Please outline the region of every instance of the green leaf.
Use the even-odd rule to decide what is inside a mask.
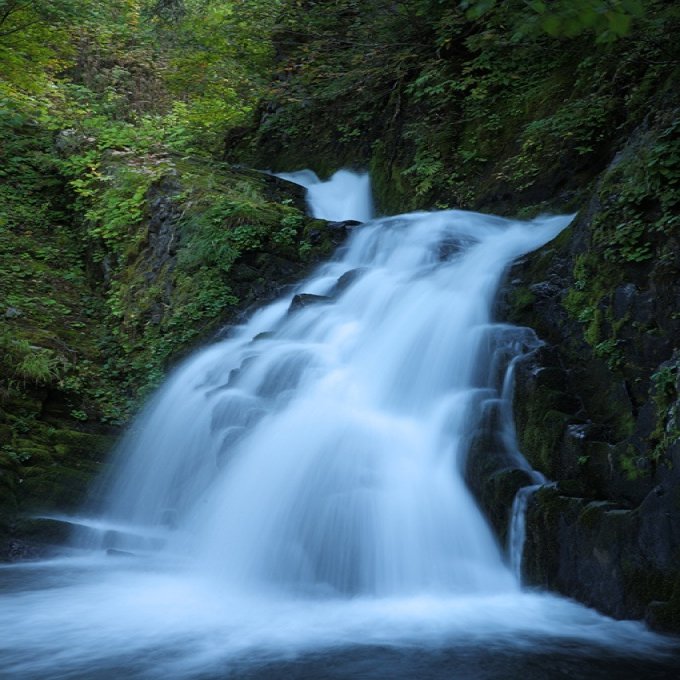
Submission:
[[[612,32],[616,35],[621,36],[627,35],[630,31],[632,21],[632,17],[628,15],[620,13],[611,12],[606,15]]]

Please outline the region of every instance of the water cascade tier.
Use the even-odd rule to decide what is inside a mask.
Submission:
[[[47,563],[0,569],[10,584],[0,596],[0,655],[13,678],[49,677],[284,677],[279,666],[260,676],[253,669],[266,660],[312,651],[408,645],[488,650],[488,639],[500,649],[544,650],[566,642],[653,656],[665,646],[639,624],[613,622],[571,602],[521,590],[518,580],[464,482],[466,455],[486,404],[501,402],[507,438],[513,439],[506,378],[513,355],[537,342],[532,332],[492,322],[491,311],[500,281],[511,261],[553,239],[572,218],[546,216],[526,222],[455,210],[373,218],[369,176],[343,171],[324,183],[308,170],[284,176],[308,188],[309,207],[320,219],[358,221],[345,246],[292,292],[261,310],[221,341],[198,352],[172,374],[125,436],[110,471],[93,490],[93,502],[82,517],[66,518],[76,526],[76,552]]]
[[[125,442],[103,514],[114,524],[128,524],[152,535],[166,524],[176,530],[167,537],[167,551],[196,556],[198,567],[239,588],[386,596],[435,592],[494,592],[517,587],[497,544],[463,481],[466,448],[477,425],[480,400],[489,399],[489,349],[508,329],[491,323],[490,309],[507,263],[555,236],[570,220],[560,216],[525,223],[457,210],[374,219],[355,229],[345,249],[300,286],[296,294],[261,311],[230,339],[199,354],[174,375]],[[370,218],[368,178],[343,171],[333,182],[321,183],[302,172],[315,212],[338,219],[346,215]],[[139,550],[138,536],[103,536],[115,550]]]

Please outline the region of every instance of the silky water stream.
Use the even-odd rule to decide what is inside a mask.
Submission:
[[[638,622],[616,622],[566,599],[521,589],[517,575],[487,525],[463,480],[466,453],[485,402],[510,398],[502,385],[493,385],[494,361],[511,347],[527,349],[536,338],[530,331],[492,323],[491,309],[502,275],[512,260],[551,240],[569,223],[570,217],[549,217],[523,222],[461,211],[422,212],[373,220],[368,176],[342,171],[325,183],[308,171],[284,176],[306,187],[311,212],[325,220],[359,220],[345,247],[288,295],[257,312],[228,338],[198,352],[172,374],[125,436],[111,471],[94,490],[99,502],[80,517],[60,518],[75,525],[73,546],[50,560],[0,567],[0,676],[21,679],[86,678],[249,678],[648,678],[676,677],[675,642],[652,634]]]

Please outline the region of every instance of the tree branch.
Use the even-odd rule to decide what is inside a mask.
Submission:
[[[40,23],[40,19],[36,19],[36,20],[29,22],[9,30],[0,33],[0,39],[4,38],[15,33],[22,31],[29,27]]]

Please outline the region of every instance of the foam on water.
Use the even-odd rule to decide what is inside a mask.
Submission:
[[[436,647],[502,649],[549,652],[567,643],[587,646],[592,654],[660,657],[671,652],[673,644],[647,632],[640,623],[611,621],[579,605],[560,598],[517,591],[482,595],[341,598],[337,597],[293,598],[271,592],[243,593],[190,574],[190,569],[167,569],[167,564],[104,558],[97,560],[62,560],[50,565],[13,567],[12,592],[2,594],[0,613],[0,658],[7,677],[20,679],[47,678],[109,678],[125,670],[124,676],[151,678],[221,677],[227,668],[356,646]],[[6,575],[6,568],[0,570],[0,580]]]

